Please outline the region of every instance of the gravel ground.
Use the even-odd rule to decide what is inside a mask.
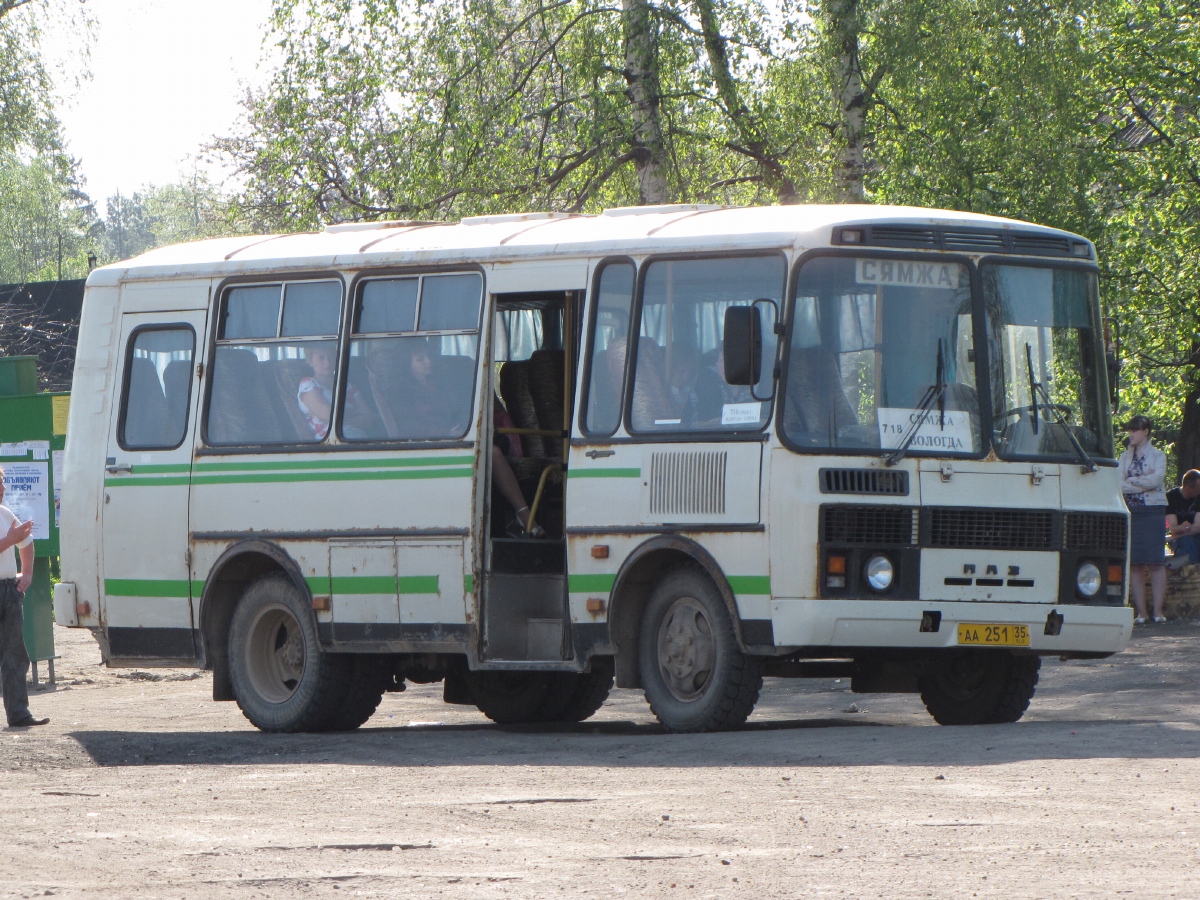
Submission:
[[[1045,662],[1033,707],[1018,725],[945,728],[934,724],[915,695],[852,695],[847,682],[769,680],[749,726],[735,733],[667,736],[656,724],[639,692],[617,690],[596,717],[578,726],[497,727],[472,708],[443,705],[438,684],[387,695],[375,716],[357,734],[268,736],[253,729],[233,703],[212,703],[210,675],[189,670],[107,670],[88,633],[56,628],[58,687],[32,695],[34,714],[52,717],[46,728],[0,732],[0,815],[10,850],[0,856],[0,897],[554,897],[569,895],[660,897],[1200,897],[1200,710],[1195,685],[1200,662],[1200,623],[1184,622],[1138,630],[1128,652],[1099,662]]]

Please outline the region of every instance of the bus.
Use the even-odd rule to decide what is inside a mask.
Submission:
[[[640,688],[665,730],[699,732],[739,727],[753,710],[765,677],[849,678],[854,692],[916,693],[939,724],[1016,722],[1034,695],[1042,656],[1092,660],[1123,650],[1129,638],[1127,516],[1119,493],[1094,244],[1076,234],[1003,218],[919,208],[843,205],[748,208],[677,205],[610,209],[598,214],[536,213],[471,217],[455,223],[406,221],[331,225],[316,233],[221,238],[154,250],[89,274],[80,326],[61,493],[62,580],[53,591],[58,624],[91,629],[109,666],[190,665],[213,671],[213,700],[235,701],[253,725],[268,731],[352,730],[368,720],[386,692],[441,681],[444,697],[503,723],[583,721],[601,706],[612,687]]]

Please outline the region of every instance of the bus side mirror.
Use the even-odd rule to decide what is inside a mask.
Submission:
[[[760,312],[757,306],[734,306],[726,309],[724,325],[723,359],[726,382],[731,385],[753,386],[760,380],[762,361],[762,333]]]

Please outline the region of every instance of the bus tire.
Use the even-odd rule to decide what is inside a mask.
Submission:
[[[1035,691],[1039,675],[1040,657],[983,649],[963,649],[932,658],[919,678],[921,699],[934,719],[941,725],[965,725],[1010,723],[1018,721],[1027,709]]]
[[[345,697],[339,709],[325,727],[330,731],[352,731],[367,722],[377,709],[382,699],[390,672],[384,661],[373,655],[355,655],[351,662],[352,670]]]
[[[554,678],[557,673],[510,671],[469,671],[464,674],[468,690],[476,706],[485,716],[498,724],[524,724],[546,721],[566,703],[567,695],[563,683]]]
[[[760,660],[741,653],[726,605],[706,573],[691,564],[674,568],[661,579],[651,593],[640,627],[638,664],[646,699],[661,724],[669,731],[682,733],[726,730],[742,725],[756,704],[762,684]]]
[[[346,697],[353,672],[352,661],[343,655],[331,655],[321,650],[314,625],[298,589],[284,575],[274,574],[259,578],[245,591],[232,616],[229,638],[230,677],[236,701],[248,720],[261,730],[272,732],[324,731],[334,722]]]
[[[584,721],[589,718],[599,710],[608,697],[614,682],[614,665],[611,657],[594,658],[592,672],[577,674],[569,673],[557,676],[564,679],[567,690],[566,699],[557,710],[552,712],[545,720],[562,723],[576,723]]]

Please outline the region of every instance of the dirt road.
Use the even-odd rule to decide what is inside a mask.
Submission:
[[[638,692],[618,690],[595,718],[579,726],[499,728],[471,708],[443,705],[438,685],[390,695],[358,734],[279,736],[255,732],[234,704],[211,702],[209,675],[186,670],[105,670],[89,634],[57,628],[59,689],[32,695],[34,713],[53,719],[45,728],[0,733],[0,810],[7,846],[0,858],[0,897],[555,897],[568,895],[658,897],[1200,897],[1200,623],[1139,630],[1129,651],[1106,661],[1046,664],[1030,713],[1017,725],[950,729],[934,725],[915,696],[852,695],[847,683],[770,681],[748,728],[736,733],[683,737],[661,733]]]

